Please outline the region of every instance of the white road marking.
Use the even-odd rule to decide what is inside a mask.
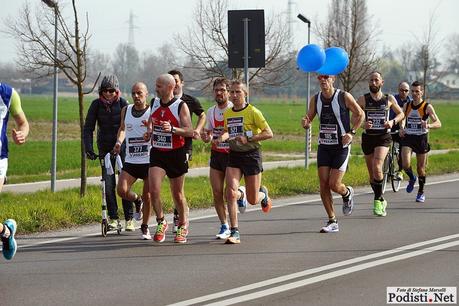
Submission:
[[[356,272],[389,263],[427,254],[436,251],[457,246],[459,245],[459,240],[457,241],[449,242],[424,249],[411,252],[391,257],[378,260],[371,262],[365,263],[320,275],[306,279],[271,288],[259,291],[241,296],[220,301],[214,303],[206,304],[207,306],[230,305],[256,299],[260,298],[305,286],[311,284],[334,278]]]
[[[238,294],[243,292],[261,288],[317,273],[373,259],[426,246],[432,244],[459,238],[459,233],[404,246],[389,250],[359,257],[335,263],[290,274],[243,286],[191,299],[172,304],[170,305],[181,306],[192,305],[209,301],[231,295]],[[358,267],[366,267],[359,270],[361,270],[385,263],[395,261],[390,258],[401,258],[399,260],[428,253],[437,250],[438,246],[434,246],[426,249],[383,259],[368,263],[361,264],[356,266],[324,274],[325,275],[332,275],[332,273],[337,273],[341,271],[349,271]],[[306,285],[306,284],[279,291],[271,291],[277,288],[287,288],[289,284],[260,291],[265,295],[273,294]],[[313,280],[316,282],[323,280],[317,280],[320,276],[291,283],[292,284],[301,284],[306,281]],[[454,241],[440,246],[448,245],[452,243],[459,246],[459,241]],[[260,296],[248,299],[239,301],[234,303],[241,302],[260,297]],[[410,254],[418,253],[419,252],[425,252],[415,255],[404,257]],[[253,296],[259,292],[246,295],[247,296]],[[222,300],[217,303],[221,305]],[[351,273],[347,272],[339,275]]]

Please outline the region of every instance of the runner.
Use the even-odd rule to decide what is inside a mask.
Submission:
[[[431,129],[436,129],[441,128],[441,124],[440,120],[435,112],[433,105],[424,100],[423,101],[424,86],[420,81],[414,81],[411,86],[411,90],[413,101],[404,106],[404,110],[406,118],[401,124],[400,135],[402,138],[402,158],[403,168],[409,177],[409,182],[406,188],[407,193],[412,193],[417,178],[413,173],[411,166],[411,158],[412,152],[416,153],[417,165],[417,172],[419,180],[419,187],[415,202],[425,203],[425,198],[424,187],[426,180],[426,168],[428,153],[430,150],[430,146],[428,142],[428,134]]]
[[[390,129],[404,118],[403,112],[392,95],[382,93],[381,89],[384,83],[381,73],[377,72],[371,72],[369,80],[369,88],[370,92],[362,96],[358,99],[358,103],[365,112],[365,121],[364,126],[365,130],[362,135],[362,147],[369,175],[370,184],[374,192],[374,204],[373,213],[378,216],[386,216],[387,201],[383,197],[383,164],[392,141],[390,133]],[[396,115],[393,120],[389,120],[389,109],[392,109]]]
[[[187,104],[190,114],[191,120],[194,114],[198,117],[195,128],[194,128],[192,137],[185,137],[185,148],[187,155],[188,162],[192,160],[192,139],[196,140],[200,139],[201,132],[205,125],[206,121],[206,115],[202,106],[197,98],[187,94],[183,93],[184,82],[184,78],[182,73],[178,70],[170,70],[168,73],[172,75],[175,81],[174,94],[176,98],[180,99]],[[174,219],[173,230],[174,234],[177,231],[179,218],[177,209],[174,207]]]
[[[225,177],[226,181],[226,192],[231,229],[230,237],[228,237],[225,243],[232,244],[240,243],[240,235],[238,227],[238,221],[236,208],[238,199],[241,200],[247,199],[249,203],[253,205],[261,203],[262,210],[266,213],[270,211],[272,205],[271,200],[268,195],[268,189],[261,185],[262,159],[260,147],[260,141],[266,140],[272,138],[273,134],[267,122],[260,111],[252,105],[246,102],[246,98],[248,94],[247,89],[244,83],[238,80],[231,81],[230,94],[230,99],[233,103],[233,108],[226,110],[224,114],[224,133],[212,142],[217,146],[228,140],[230,147],[229,159]],[[242,193],[238,185],[243,175],[246,184],[245,192]]]
[[[319,84],[321,91],[310,99],[308,113],[302,120],[302,127],[308,130],[317,113],[319,120],[319,143],[317,155],[317,164],[320,183],[320,193],[322,201],[328,217],[328,221],[325,226],[321,228],[320,233],[331,233],[340,231],[333,205],[332,191],[341,195],[343,200],[342,210],[344,215],[349,215],[353,212],[354,202],[353,196],[354,192],[352,186],[346,186],[341,182],[346,172],[350,154],[351,143],[356,133],[356,129],[360,126],[364,118],[364,113],[351,94],[334,88],[335,76],[327,75],[318,75]],[[352,111],[352,117],[348,112]]]
[[[147,130],[145,123],[147,123],[150,115],[149,106],[146,101],[148,96],[148,90],[144,83],[138,82],[133,85],[132,90],[133,105],[129,105],[123,108],[121,112],[121,123],[118,132],[116,144],[113,150],[117,154],[121,153],[121,146],[126,138],[126,147],[125,162],[118,181],[117,192],[120,197],[126,200],[134,202],[136,210],[133,217],[138,221],[143,220],[141,225],[142,239],[147,240],[151,240],[151,236],[148,228],[148,224],[151,211],[151,200],[149,192],[149,183],[148,178],[149,164],[150,142],[143,139],[143,136]],[[141,197],[130,189],[138,179],[143,179],[143,192]],[[135,228],[133,223],[126,227],[126,231],[134,231]]]
[[[391,132],[392,140],[394,144],[396,143],[398,144],[399,152],[397,161],[399,169],[396,172],[396,179],[400,180],[404,179],[401,172],[402,168],[401,149],[401,140],[399,134],[400,127],[400,123],[398,123],[392,127]],[[398,93],[393,96],[402,110],[404,105],[412,101],[411,97],[409,95],[409,84],[406,82],[400,82],[398,88]],[[393,120],[396,115],[391,108],[389,115],[389,120]]]
[[[211,149],[209,176],[210,183],[212,188],[214,205],[219,219],[221,223],[220,230],[216,236],[219,239],[227,239],[230,235],[231,231],[227,222],[227,210],[225,205],[223,192],[224,190],[225,174],[228,162],[229,150],[229,146],[228,142],[224,142],[217,145],[213,142]],[[202,140],[207,143],[213,139],[217,139],[223,133],[224,123],[224,119],[223,115],[226,110],[234,106],[229,100],[229,94],[230,84],[228,80],[224,78],[216,78],[213,84],[213,89],[214,99],[217,104],[209,108],[207,112],[207,127],[201,135]],[[239,211],[244,212],[247,205],[244,196],[242,200],[238,200]],[[244,188],[241,185],[240,189]],[[241,204],[239,207],[239,201]]]
[[[8,149],[7,128],[9,116],[11,115],[15,121],[16,127],[12,129],[12,137],[15,144],[20,145],[24,144],[29,132],[29,125],[26,117],[22,109],[19,94],[10,86],[0,82],[0,122],[3,122],[0,125],[0,194],[1,192],[6,178],[8,166]],[[17,248],[17,243],[15,239],[15,235],[17,227],[16,221],[12,219],[7,219],[4,223],[0,223],[0,236],[2,243],[2,252],[5,259],[10,260],[15,256]]]
[[[179,225],[174,240],[177,243],[187,243],[188,227],[188,208],[185,197],[184,188],[185,175],[188,171],[188,162],[184,145],[185,143],[184,137],[189,137],[193,135],[190,114],[187,105],[181,100],[173,96],[173,91],[175,84],[174,78],[169,74],[163,74],[156,79],[156,92],[158,97],[152,100],[151,105],[151,114],[147,125],[148,129],[144,136],[146,141],[151,139],[152,143],[150,154],[149,183],[149,189],[151,194],[152,202],[156,215],[157,224],[156,232],[153,238],[155,242],[163,242],[166,236],[166,232],[168,225],[165,219],[160,198],[161,185],[164,178],[167,175],[169,179],[171,192],[174,202],[179,214]]]

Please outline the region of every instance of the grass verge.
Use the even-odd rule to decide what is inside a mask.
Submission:
[[[0,193],[0,221],[9,218],[15,218],[19,224],[19,234],[53,230],[92,223],[100,221],[100,192],[97,186],[89,186],[86,197],[80,198],[77,189],[71,189],[53,194],[49,191],[44,191],[28,194],[22,194]],[[316,166],[312,165],[308,170],[300,167],[296,168],[281,168],[265,171],[263,175],[263,184],[267,185],[273,198],[308,193],[318,193],[319,187]],[[188,202],[192,209],[212,207],[212,197],[210,185],[207,177],[186,178],[185,190]],[[429,156],[428,175],[459,172],[459,152],[451,152],[446,154]],[[349,170],[345,177],[345,183],[355,186],[367,184],[367,172],[366,167],[361,158],[354,157],[350,161]],[[172,206],[172,200],[170,195],[168,182],[164,182],[162,189],[162,201],[166,211],[171,212]],[[141,184],[137,183],[133,188],[140,193]],[[120,216],[123,215],[120,209]],[[119,200],[119,208],[121,204]]]

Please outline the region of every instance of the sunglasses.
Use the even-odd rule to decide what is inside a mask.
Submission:
[[[317,78],[319,80],[326,80],[330,78],[330,76],[328,75],[318,75]]]
[[[399,89],[399,91],[403,92],[407,92],[410,90],[406,89]]]
[[[104,89],[103,92],[107,92],[112,93],[116,92],[116,89],[111,88],[109,89]]]

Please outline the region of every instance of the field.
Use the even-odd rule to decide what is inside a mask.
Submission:
[[[13,218],[20,222],[19,233],[26,233],[50,230],[97,222],[100,218],[100,192],[96,186],[89,186],[85,197],[80,198],[78,188],[52,193],[48,190],[29,194],[18,194],[4,193],[0,194],[0,219]],[[31,97],[23,96],[23,106],[31,125],[30,137],[24,146],[10,145],[9,178],[11,183],[45,180],[49,180],[50,176],[49,171],[51,159],[51,127],[52,99],[48,97]],[[264,160],[300,158],[304,155],[304,131],[300,126],[300,119],[305,110],[304,101],[255,101],[254,104],[261,109],[271,126],[275,135],[274,139],[263,143]],[[80,164],[80,133],[77,121],[78,111],[76,99],[62,98],[59,105],[58,160],[58,179],[78,177]],[[318,180],[315,165],[306,170],[301,167],[292,169],[282,168],[263,172],[264,182],[268,187],[272,198],[297,194],[318,192]],[[443,125],[441,129],[432,132],[430,140],[433,149],[459,148],[459,131],[456,119],[459,114],[459,103],[436,101],[435,107]],[[190,208],[211,208],[211,190],[207,177],[186,178],[185,191]],[[367,184],[367,172],[365,164],[361,157],[360,140],[358,136],[352,150],[355,157],[350,160],[349,170],[345,177],[345,183],[356,186]],[[447,154],[429,156],[428,175],[459,171],[459,152],[451,152]],[[191,166],[207,165],[209,146],[197,140],[194,144],[194,158]],[[162,193],[162,202],[166,211],[170,212],[173,206],[167,183],[164,183]],[[95,176],[100,174],[98,163],[89,160],[88,175]],[[313,128],[313,153],[316,149],[317,124]],[[202,101],[205,110],[212,104],[208,101]],[[133,188],[139,193],[141,183],[136,183]],[[86,110],[90,102],[89,98],[85,104]]]
[[[23,108],[30,122],[31,130],[27,143],[23,146],[10,145],[10,152],[8,176],[10,183],[26,182],[49,179],[51,158],[52,97],[43,96],[22,96]],[[305,101],[255,101],[254,103],[264,114],[275,134],[274,139],[263,143],[265,160],[272,160],[290,158],[300,158],[304,155],[305,139],[305,132],[300,125],[300,120],[305,111]],[[78,122],[78,104],[75,98],[64,97],[59,100],[58,147],[57,175],[59,179],[75,177],[79,177],[80,157],[80,132]],[[444,126],[440,129],[433,131],[430,135],[430,142],[433,149],[459,148],[459,132],[457,120],[459,116],[459,102],[434,101],[435,109]],[[207,165],[209,146],[197,140],[194,144],[194,156],[191,167]],[[315,152],[317,147],[317,120],[313,123],[312,138],[312,151]],[[88,175],[98,175],[99,170],[97,162],[89,162]],[[361,154],[359,136],[357,136],[356,143],[352,148],[353,154],[357,155]],[[202,100],[205,110],[211,105],[210,101]],[[92,98],[87,98],[85,102],[85,113],[87,109]]]

